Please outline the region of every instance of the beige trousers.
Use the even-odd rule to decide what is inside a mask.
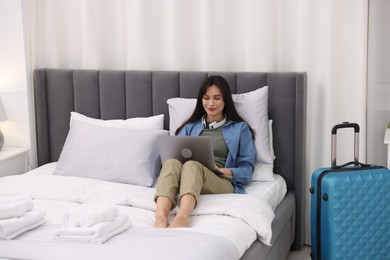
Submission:
[[[156,200],[158,196],[164,196],[170,199],[175,207],[176,203],[176,198],[179,193],[179,201],[182,196],[186,194],[193,194],[197,202],[200,194],[211,194],[234,193],[234,188],[231,182],[231,177],[228,176],[224,177],[220,177],[197,161],[188,161],[183,165],[179,160],[171,159],[163,163],[157,185],[157,189],[155,199]]]

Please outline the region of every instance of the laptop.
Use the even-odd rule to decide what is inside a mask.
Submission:
[[[219,171],[217,169],[215,163],[211,138],[207,136],[182,136],[162,135],[158,137],[158,142],[160,154],[161,159],[162,163],[169,159],[176,159],[184,164],[186,161],[191,160],[197,161],[218,175],[224,175]]]

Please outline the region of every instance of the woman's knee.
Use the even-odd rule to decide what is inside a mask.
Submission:
[[[190,160],[186,162],[183,165],[183,170],[186,169],[190,168],[191,169],[197,169],[201,170],[204,166],[200,163],[198,161]]]
[[[184,163],[182,171],[182,176],[188,175],[193,176],[197,175],[203,178],[204,174],[204,166],[200,163],[196,161],[191,160]]]
[[[180,171],[182,170],[183,165],[179,160],[175,159],[167,159],[162,165],[161,173],[162,172]]]
[[[166,159],[168,160],[164,161],[163,166],[180,166],[181,168],[182,164],[178,159]]]

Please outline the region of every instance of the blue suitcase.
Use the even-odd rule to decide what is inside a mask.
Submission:
[[[390,171],[384,167],[359,163],[358,159],[359,133],[359,125],[347,122],[333,127],[332,134],[331,168],[325,168],[317,169],[312,175],[310,192],[311,196],[311,258],[316,260],[351,259],[390,259]],[[336,135],[339,128],[355,128],[355,157],[353,161],[340,166],[336,165]]]

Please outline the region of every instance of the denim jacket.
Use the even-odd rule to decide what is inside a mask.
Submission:
[[[226,161],[225,168],[229,168],[233,172],[232,183],[234,187],[235,193],[245,193],[244,185],[248,184],[252,181],[252,177],[256,153],[255,147],[251,132],[248,126],[245,122],[236,122],[228,120],[222,129],[222,133],[229,150]],[[197,121],[189,123],[182,128],[178,135],[195,136],[199,136],[204,127],[201,120],[197,120]]]

